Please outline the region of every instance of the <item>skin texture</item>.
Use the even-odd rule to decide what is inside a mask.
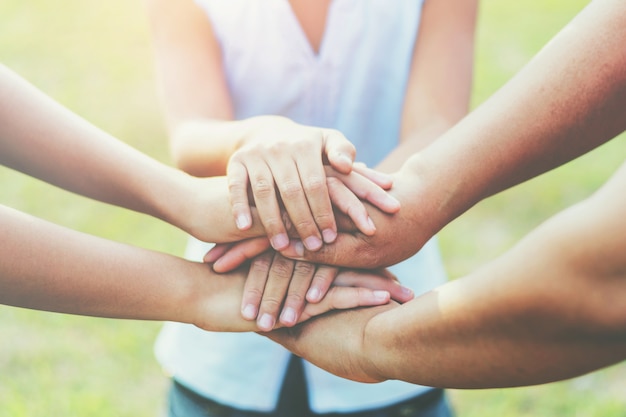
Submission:
[[[576,376],[623,360],[626,356],[626,226],[624,222],[626,181],[626,164],[593,196],[554,216],[518,243],[514,248],[475,272],[444,285],[399,307],[387,306],[328,315],[292,329],[274,332],[269,336],[305,358],[338,375],[366,382],[394,379],[442,387],[479,388],[538,384]],[[408,162],[404,174],[414,176],[413,188],[422,203],[419,208],[434,217],[429,228],[437,229],[480,199],[547,170],[602,144],[626,128],[626,28],[626,4],[613,0],[595,0],[545,47],[543,51],[499,92],[429,148]],[[412,221],[428,226],[427,217],[417,215]],[[394,239],[410,243],[394,228]],[[343,253],[326,253],[341,262]],[[404,208],[417,206],[400,199]],[[419,242],[425,231],[411,236]],[[386,261],[383,256],[373,263]]]
[[[248,269],[241,269],[229,275],[218,275],[207,265],[94,237],[52,224],[0,205],[0,225],[3,247],[0,256],[0,304],[75,314],[109,317],[180,321],[195,324],[205,329],[229,331],[251,331],[257,328],[238,314],[238,307]],[[226,201],[227,186],[225,178],[198,179],[155,161],[99,130],[49,98],[5,67],[0,68],[0,163],[79,194],[151,215],[169,222],[200,238],[219,240],[237,240],[266,232],[250,228],[245,233],[236,228],[234,223],[224,222],[230,210]],[[337,308],[387,303],[391,293],[401,301],[404,297],[401,287],[393,280],[371,274],[369,278],[342,275],[320,303],[304,307],[300,320]]]
[[[444,285],[401,306],[386,306],[328,315],[287,331],[273,332],[270,337],[319,366],[341,376],[366,382],[396,379],[433,386],[463,388],[483,388],[538,384],[573,377],[623,360],[626,356],[626,262],[623,253],[626,243],[626,226],[622,220],[626,207],[626,164],[614,177],[592,197],[559,214],[539,227],[508,252],[471,274]]]

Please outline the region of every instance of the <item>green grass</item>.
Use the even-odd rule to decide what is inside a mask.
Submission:
[[[156,158],[168,162],[163,125],[155,92],[147,25],[140,0],[70,0],[29,2],[6,0],[0,3],[0,60],[56,99],[100,127]],[[0,417],[43,416],[157,416],[163,405],[166,380],[153,357],[152,344],[161,324],[152,322],[120,321],[79,317],[0,307]],[[440,235],[446,263],[452,277],[459,277],[506,250],[519,238],[554,213],[592,193],[624,159],[624,136],[576,161],[482,203],[446,228]],[[524,65],[587,1],[575,0],[487,0],[482,3],[478,39],[474,104],[480,103]],[[83,199],[0,167],[0,202],[61,224],[101,236],[175,254],[181,254],[185,238],[181,232],[154,219]],[[459,416],[623,416],[625,411],[626,367],[618,366],[565,382],[529,388],[452,392]]]

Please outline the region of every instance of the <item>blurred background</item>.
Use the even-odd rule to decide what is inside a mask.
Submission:
[[[35,2],[4,0],[0,4],[0,61],[81,116],[156,159],[169,163],[164,129],[156,93],[146,17],[141,0],[43,0]],[[0,417],[43,416],[158,416],[162,410],[167,379],[153,358],[152,345],[161,323],[75,317],[0,306]],[[625,135],[559,169],[485,201],[448,226],[441,234],[442,249],[451,278],[459,277],[510,248],[512,244],[552,214],[588,196],[605,181],[624,160],[626,139]],[[518,1],[482,0],[480,10],[473,105],[479,104],[522,67],[540,48],[588,2],[581,0],[534,0]],[[182,232],[155,219],[80,198],[0,166],[0,203],[84,232],[181,256],[186,238]],[[474,391],[451,391],[452,398],[459,417],[482,416],[626,416],[626,368],[623,364],[565,382],[535,387]]]

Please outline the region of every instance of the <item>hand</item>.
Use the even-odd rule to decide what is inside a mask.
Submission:
[[[241,315],[240,302],[242,298],[248,272],[244,267],[232,273],[219,275],[214,275],[209,279],[201,279],[197,281],[201,287],[195,288],[191,292],[193,299],[191,303],[196,306],[195,315],[190,321],[197,326],[208,331],[240,332],[247,331],[260,331],[254,321],[245,320]],[[361,282],[347,281],[345,286],[334,285],[330,287],[323,298],[317,303],[307,303],[296,322],[300,323],[313,317],[324,314],[332,310],[350,309],[358,307],[375,306],[386,304],[390,301],[390,293],[383,287],[396,291],[399,284],[387,281],[378,286],[364,280]],[[193,263],[194,268],[200,270],[209,266]],[[283,327],[280,321],[275,327]],[[204,271],[200,276],[206,278]]]
[[[396,303],[391,302],[384,305],[363,309],[354,309],[331,312],[315,318],[292,328],[282,328],[263,334],[283,346],[295,354],[323,369],[338,376],[355,381],[371,383],[386,380],[373,365],[372,357],[368,357],[368,350],[364,343],[367,326],[380,315],[397,307]]]
[[[273,250],[269,250],[252,261],[245,284],[241,307],[242,316],[247,320],[256,320],[258,328],[262,331],[268,331],[274,328],[280,310],[279,324],[289,327],[295,325],[302,315],[307,303],[319,303],[326,295],[331,285],[345,287],[360,287],[389,292],[392,299],[402,303],[412,299],[413,292],[399,283],[395,276],[386,270],[374,271],[341,271],[337,268],[292,260],[283,257]]]
[[[215,245],[204,257],[204,262],[212,263],[215,271],[221,273],[232,271],[240,266],[245,262],[254,258],[272,246],[267,237],[257,237],[235,242]],[[366,235],[372,235],[375,230],[374,225],[363,205],[350,190],[340,187],[341,183],[336,183],[330,187],[332,200],[343,213],[349,213],[351,217],[337,212],[337,224],[344,233],[360,231]],[[344,179],[361,198],[367,198],[371,201],[376,201],[379,208],[384,207],[388,213],[394,212],[396,200],[387,200],[388,195],[379,189],[372,189],[365,179],[353,174],[361,172],[369,177],[375,177],[378,173],[368,168],[364,164],[355,163],[352,179]],[[295,236],[296,232],[286,216],[285,223],[289,236]],[[329,171],[333,169],[327,168],[330,177],[338,175]],[[370,230],[364,232],[369,224]]]
[[[273,250],[269,250],[252,260],[244,288],[241,309],[242,316],[247,320],[256,320],[258,328],[262,331],[269,331],[274,328],[280,309],[280,324],[287,326],[294,326],[302,314],[307,301],[315,303],[320,301],[326,294],[338,272],[338,268],[299,261],[295,261],[285,258]]]
[[[349,214],[364,233],[371,234],[374,230],[363,207],[357,210],[353,206],[354,199],[346,199],[346,188],[358,196],[362,196],[384,210],[396,211],[399,207],[393,199],[380,192],[391,185],[389,178],[372,170],[358,169],[352,175],[355,147],[340,133],[334,130],[299,125],[285,118],[276,116],[265,116],[248,120],[253,130],[247,134],[247,142],[232,155],[227,170],[232,210],[237,226],[243,231],[251,226],[249,187],[255,204],[272,245],[276,250],[284,249],[290,241],[281,214],[281,202],[304,245],[310,250],[317,250],[325,243],[334,242],[337,232],[331,201],[343,210],[346,201],[351,201]],[[331,171],[325,170],[324,163],[330,164]]]
[[[170,214],[164,219],[202,241],[222,243],[227,242],[236,242],[248,238],[265,236],[265,231],[253,206],[251,212],[255,220],[253,226],[244,231],[237,228],[231,217],[231,209],[228,200],[227,177],[214,177],[204,178],[194,177],[178,170],[173,170],[177,179],[175,189],[182,191],[170,197],[167,203],[171,203],[172,208],[168,210]]]
[[[444,213],[440,208],[440,195],[432,196],[422,176],[413,169],[403,168],[394,178],[394,185],[390,192],[400,203],[403,208],[393,215],[388,214],[369,206],[367,210],[373,220],[378,227],[376,234],[369,236],[355,230],[349,223],[345,232],[341,229],[335,242],[324,246],[316,252],[310,251],[298,240],[292,240],[288,248],[280,252],[285,256],[294,259],[345,267],[358,268],[378,268],[393,265],[413,255],[449,220],[448,213]]]

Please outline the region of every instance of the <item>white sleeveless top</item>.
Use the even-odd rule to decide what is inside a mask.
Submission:
[[[318,55],[313,51],[287,0],[198,0],[211,22],[222,49],[225,71],[237,119],[268,114],[282,115],[300,123],[338,129],[357,146],[357,159],[373,167],[398,144],[399,129],[406,84],[423,1],[419,0],[334,0],[330,6],[325,34]],[[290,353],[271,341],[254,333],[241,334],[204,332],[191,325],[167,322],[155,347],[157,357],[167,372],[194,391],[220,402],[237,408],[268,412],[275,407]],[[379,384],[362,384],[339,378],[305,362],[311,409],[316,413],[349,412],[383,406],[415,396],[428,388],[396,381],[389,381]],[[431,241],[415,256],[390,268],[403,282],[420,294],[444,282],[446,278],[435,240]],[[208,244],[191,239],[187,251],[187,258],[200,260],[209,248]]]

